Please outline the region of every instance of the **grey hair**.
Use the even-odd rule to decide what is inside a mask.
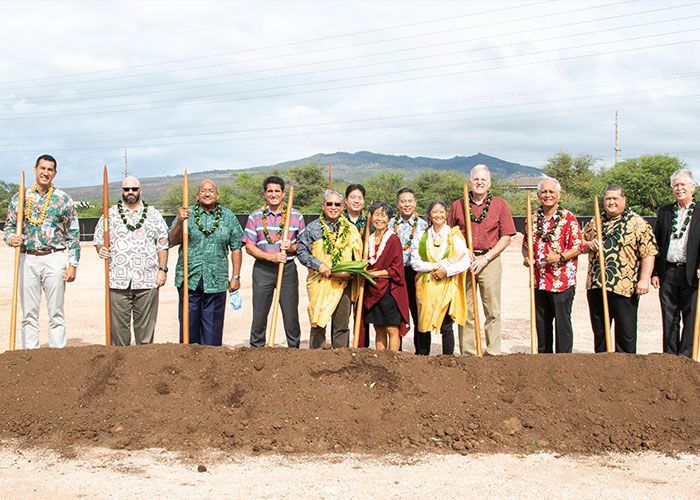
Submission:
[[[681,177],[686,177],[692,182],[693,186],[697,186],[692,170],[688,169],[679,169],[673,173],[670,177],[670,185],[673,186],[674,182]]]
[[[344,198],[341,193],[335,190],[328,189],[324,191],[323,198],[323,200],[324,204],[326,200],[329,196],[334,195],[338,196],[344,204]]]
[[[394,216],[394,212],[392,207],[387,202],[381,201],[376,202],[372,203],[368,210],[368,213],[373,215],[376,210],[380,210],[386,214],[389,219],[390,219]]]
[[[491,175],[490,170],[488,166],[484,164],[477,164],[471,169],[470,174],[470,179],[474,177],[475,173],[479,172],[480,171],[485,171],[488,176],[489,180],[491,180]]]
[[[548,177],[549,178],[545,178],[538,182],[537,189],[537,194],[540,195],[542,190],[542,187],[545,182],[554,182],[555,184],[555,188],[557,193],[561,193],[561,186],[558,180],[554,178]]]
[[[609,184],[605,189],[604,194],[605,194],[610,191],[617,191],[619,192],[621,197],[626,197],[625,191],[624,191],[623,187],[617,184]]]

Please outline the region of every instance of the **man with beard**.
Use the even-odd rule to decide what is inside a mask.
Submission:
[[[691,357],[696,309],[700,239],[700,215],[694,212],[696,205],[693,199],[696,185],[692,171],[688,169],[679,169],[671,175],[670,183],[677,202],[660,207],[654,231],[660,253],[656,257],[654,271],[651,282],[654,287],[661,287],[659,294],[662,312],[663,336],[663,352]]]
[[[362,241],[356,226],[343,216],[343,198],[338,192],[329,190],[324,193],[323,204],[323,212],[319,218],[308,225],[299,240],[298,251],[299,261],[308,268],[307,287],[309,298],[308,312],[311,326],[310,349],[323,347],[326,339],[326,325],[332,321],[331,339],[333,348],[349,347],[349,316],[351,311],[352,291],[348,281],[353,276],[346,272],[332,273],[333,264],[361,259],[362,251]]]
[[[280,295],[280,303],[288,347],[298,348],[300,340],[300,328],[298,316],[299,293],[298,288],[298,275],[295,260],[298,237],[304,230],[304,216],[296,209],[291,210],[288,239],[282,239],[286,220],[286,207],[283,203],[285,186],[284,180],[276,176],[269,176],[263,182],[265,204],[260,208],[249,215],[246,225],[243,238],[247,253],[255,258],[252,281],[253,293],[253,317],[251,325],[250,340],[251,347],[264,347],[266,340],[267,317],[271,306],[276,285],[279,264],[284,263]]]
[[[640,295],[648,294],[655,258],[658,253],[652,228],[643,218],[626,207],[626,198],[624,190],[621,186],[612,184],[605,189],[603,203],[605,213],[602,218],[602,237],[605,259],[604,266],[610,322],[614,322],[615,334],[615,352],[636,353],[637,329],[637,315]],[[596,236],[595,220],[591,220],[583,229],[584,251],[589,252],[589,264],[586,288],[591,323],[594,336],[594,352],[606,352],[605,327],[600,262],[596,252],[600,250]]]
[[[18,195],[14,195],[9,204],[4,230],[6,242],[13,247],[20,247],[20,276],[19,285],[23,316],[21,333],[23,348],[33,349],[40,347],[39,324],[40,299],[43,291],[46,295],[49,323],[48,341],[51,348],[63,348],[66,344],[64,309],[65,283],[74,281],[80,255],[79,224],[73,200],[63,191],[55,188],[52,182],[57,174],[57,162],[51,155],[41,155],[33,166],[36,180],[25,192],[25,209],[22,235],[15,234],[18,211]],[[68,250],[68,259],[62,254]]]
[[[153,342],[158,309],[159,288],[165,284],[167,276],[168,242],[168,230],[167,225],[158,210],[141,201],[141,191],[140,182],[137,178],[129,176],[122,181],[122,200],[109,209],[109,249],[104,244],[104,227],[102,218],[97,222],[93,242],[100,257],[109,260],[109,270],[111,345],[126,346],[130,344],[132,325],[136,344],[148,344]]]
[[[189,318],[189,342],[215,346],[222,345],[223,328],[227,290],[232,292],[240,289],[240,274],[242,259],[242,229],[234,214],[227,208],[221,207],[218,202],[219,194],[215,183],[207,178],[199,186],[197,194],[197,203],[191,208],[179,207],[178,215],[170,230],[170,245],[177,245],[182,243],[184,220],[188,224],[189,236],[188,258]],[[183,251],[180,247],[175,279],[175,284],[178,288],[180,300],[179,316],[180,320],[180,339],[182,343],[182,317],[184,277],[183,268]],[[229,280],[228,263],[229,251],[233,270],[233,274]]]

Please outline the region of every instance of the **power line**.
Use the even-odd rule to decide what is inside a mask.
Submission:
[[[190,101],[183,102],[178,99],[168,99],[151,101],[148,106],[127,108],[123,105],[90,106],[86,107],[55,110],[51,112],[41,113],[32,112],[26,113],[17,113],[13,116],[1,116],[0,120],[29,119],[45,118],[67,116],[81,116],[99,113],[114,113],[140,111],[181,106],[201,105],[257,99],[262,99],[300,94],[338,90],[392,83],[399,83],[424,79],[429,79],[502,69],[578,59],[630,52],[697,42],[699,39],[687,40],[587,54],[562,57],[531,62],[517,63],[493,67],[472,69],[448,73],[424,75],[374,82],[364,82],[357,84],[309,90],[300,90],[273,94],[248,96],[226,99]],[[375,74],[333,79],[320,82],[305,83],[279,86],[255,90],[270,91],[313,85],[324,84],[375,77],[430,70],[455,66],[549,53],[563,50],[558,48],[549,50],[536,51],[515,56],[509,55],[470,61],[436,65],[415,69],[400,70]],[[661,35],[648,35],[619,41],[629,41],[700,30],[700,27]],[[597,42],[567,48],[567,50],[585,48],[610,43],[608,42]],[[213,95],[209,97],[219,97],[245,94],[251,91],[237,91]],[[166,104],[173,103],[165,106],[151,106],[155,104]]]
[[[180,92],[188,90],[201,90],[206,88],[235,85],[243,83],[255,83],[273,79],[288,78],[294,78],[332,71],[343,71],[374,66],[386,65],[386,62],[381,61],[337,68],[316,70],[288,75],[267,77],[231,82],[223,82],[187,87],[181,87],[170,89],[155,89],[138,92],[133,92],[113,94],[91,97],[85,94],[102,93],[109,92],[117,89],[82,91],[79,97],[56,98],[52,96],[42,96],[1,98],[0,101],[16,101],[24,98],[34,104],[46,104],[72,102],[77,101],[81,102],[91,99],[109,99],[119,97],[130,97],[140,95],[158,94],[166,92]],[[550,41],[585,36],[626,29],[642,27],[699,18],[699,14],[691,16],[653,21],[624,26],[618,26],[578,33],[569,33],[562,35],[531,40],[525,40],[496,46],[467,49],[451,52],[418,56],[390,61],[393,64],[482,51],[496,48],[500,49]],[[288,69],[304,66],[313,66],[381,55],[389,55],[403,52],[419,50],[440,46],[479,41],[494,38],[499,35],[492,35],[465,40],[447,42],[426,46],[395,50],[335,59],[274,68],[247,71],[227,76],[235,76]],[[131,88],[162,86],[162,84],[145,84],[131,87],[125,87],[117,90],[127,90]],[[662,36],[679,32],[667,32],[648,36]],[[587,23],[591,21],[583,21],[576,23],[567,23],[562,26]],[[538,30],[524,30],[527,32],[542,31]],[[635,38],[617,41],[634,40]],[[562,50],[569,49],[565,46]]]

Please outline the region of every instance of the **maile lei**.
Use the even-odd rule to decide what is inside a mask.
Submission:
[[[125,216],[123,208],[123,203],[121,199],[117,204],[117,209],[120,217],[123,223],[128,230],[132,232],[142,227],[147,216],[148,205],[143,201],[143,209],[139,220],[136,225],[129,224]]]
[[[545,234],[545,215],[542,207],[539,207],[537,212],[536,233],[542,242],[550,242],[552,241],[557,228],[563,221],[563,210],[558,206],[551,220],[552,223],[549,230]]]
[[[413,239],[415,235],[418,224],[418,216],[414,211],[413,216],[409,217],[409,221],[413,218],[413,223],[412,227],[411,232],[407,241],[406,244],[402,245],[402,250],[404,251],[410,248]],[[394,233],[398,235],[398,224],[400,220],[400,215],[397,214],[394,219],[394,223],[393,227]]]
[[[330,229],[326,220],[325,214],[321,214],[319,218],[322,227],[323,249],[326,254],[330,256],[331,260],[331,267],[339,263],[343,253],[348,243],[350,231],[350,222],[342,216],[338,220],[338,231],[335,232]]]
[[[449,245],[445,244],[445,248],[442,256],[434,254],[434,249],[441,247],[443,242],[447,243],[447,237],[437,240],[437,238],[433,238],[433,248],[428,251],[428,241],[430,230],[430,228],[422,234],[418,247],[419,255],[424,262],[430,262],[428,255],[429,251],[435,262],[448,258],[449,254]],[[429,280],[430,274],[431,273],[425,272],[421,278],[424,282]],[[436,240],[439,243],[436,245]]]
[[[693,212],[695,206],[695,202],[692,202],[688,207],[686,216],[683,222],[676,231],[676,227],[681,209],[679,204],[677,203],[674,211],[671,225],[672,229],[672,239],[681,239],[686,231],[691,220]]]
[[[489,209],[493,196],[493,195],[489,193],[486,199],[483,210],[479,217],[475,217],[475,214],[471,205],[473,203],[473,199],[470,195],[470,204],[469,209],[470,213],[471,221],[475,223],[479,223],[483,221],[487,217]]]
[[[280,223],[280,228],[276,234],[272,237],[269,236],[269,231],[267,225],[267,219],[266,212],[268,208],[267,204],[262,205],[262,219],[263,233],[268,244],[273,244],[277,243],[280,239],[282,235],[283,228],[286,223],[286,211],[284,203],[282,206],[282,219]]]
[[[201,220],[202,209],[200,204],[194,205],[194,217],[195,223],[198,229],[206,236],[213,234],[219,226],[221,221],[223,212],[221,206],[217,203],[214,209],[214,221],[211,227],[205,228]]]
[[[31,216],[33,205],[33,196],[28,196],[25,205],[25,218],[30,224],[37,225],[42,225],[46,217],[48,208],[54,191],[54,185],[50,183],[43,206],[40,213],[39,217],[35,219]],[[33,193],[37,188],[37,184],[35,181],[29,189]]]
[[[612,221],[606,213],[603,217],[602,238],[604,241],[619,234],[626,225],[629,220],[635,215],[629,208],[625,208],[617,220]]]

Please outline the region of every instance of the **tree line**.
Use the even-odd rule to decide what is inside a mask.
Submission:
[[[683,161],[670,155],[647,155],[625,160],[612,167],[595,171],[595,158],[589,155],[572,155],[563,151],[550,158],[543,170],[544,174],[558,179],[562,186],[561,204],[577,215],[592,215],[594,195],[601,195],[606,185],[620,184],[627,192],[628,206],[641,215],[654,215],[659,206],[674,200],[669,184],[669,177],[677,169],[687,167]],[[273,169],[267,174],[233,173],[230,182],[219,184],[220,203],[236,213],[249,213],[263,205],[262,182],[267,175],[278,175],[295,186],[294,206],[304,213],[319,213],[321,209],[321,197],[328,184],[326,168],[312,163],[284,170]],[[383,200],[393,204],[398,190],[405,187],[412,188],[416,193],[420,214],[434,199],[442,199],[449,203],[461,197],[464,183],[468,180],[468,175],[456,171],[426,170],[412,177],[394,172],[380,172],[366,179],[363,183],[367,191],[366,201]],[[507,201],[514,215],[525,215],[526,196],[529,191],[521,189],[511,181],[493,176],[491,191]],[[177,183],[158,200],[147,200],[166,214],[174,214],[182,199],[182,185]],[[0,181],[0,217],[4,220],[9,199],[17,191],[17,185]],[[79,217],[100,217],[101,206],[78,208]],[[333,179],[332,188],[343,193],[349,183],[341,179]],[[190,199],[195,200],[197,186],[190,186]]]

